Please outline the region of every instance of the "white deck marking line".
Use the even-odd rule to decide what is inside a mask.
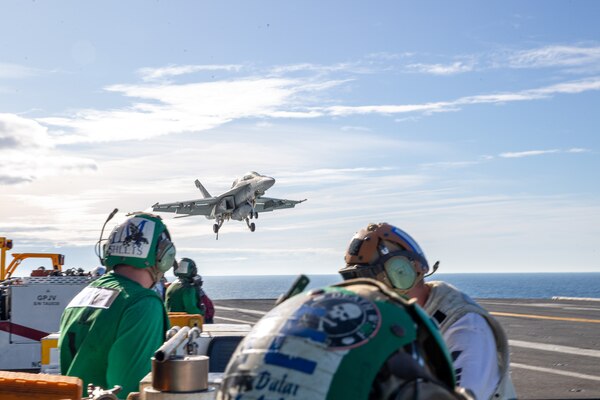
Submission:
[[[220,306],[215,306],[215,309],[217,309],[229,311],[236,311],[249,313],[259,315],[265,315],[268,313],[267,312],[255,310],[247,309],[235,308]]]
[[[495,305],[512,306],[514,305],[522,307],[529,306],[538,307],[561,308],[565,306],[565,304],[555,303],[518,303],[520,304],[515,303],[499,302],[492,301],[488,301],[480,299],[478,302],[480,304],[490,304]]]
[[[517,363],[511,362],[510,366],[515,368],[519,368],[548,373],[559,375],[567,376],[577,378],[591,380],[596,381],[600,381],[600,377],[596,376],[566,371],[562,371],[548,368],[532,366],[524,364]]]
[[[586,298],[570,297],[558,296],[554,296],[553,295],[552,300],[562,300],[581,301],[596,301],[596,302],[600,301],[600,298]]]
[[[214,318],[216,319],[220,319],[230,321],[236,322],[253,325],[257,322],[255,320],[254,322],[237,319],[223,317],[219,316],[215,316]]]
[[[525,341],[515,340],[509,340],[509,346],[519,347],[562,353],[594,357],[600,358],[600,351],[591,349],[585,349],[567,346],[548,344],[538,343]]]

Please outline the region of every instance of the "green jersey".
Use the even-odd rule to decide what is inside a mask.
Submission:
[[[189,283],[185,285],[178,279],[169,286],[166,292],[165,300],[167,311],[172,312],[184,312],[190,314],[197,314],[204,315],[204,311],[199,306],[200,301],[197,288]]]
[[[72,300],[63,313],[61,320],[59,343],[62,375],[81,377],[85,388],[89,383],[109,389],[118,384],[124,388],[118,395],[124,399],[131,391],[138,391],[139,381],[151,370],[151,357],[164,341],[165,333],[170,326],[162,301],[156,293],[125,277],[114,273],[109,273],[90,284]]]

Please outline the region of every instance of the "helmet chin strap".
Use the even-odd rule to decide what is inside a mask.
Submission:
[[[152,284],[150,288],[152,288],[161,279],[164,274],[158,267],[159,266],[155,265],[153,266],[145,269],[147,270],[150,275],[152,279]]]

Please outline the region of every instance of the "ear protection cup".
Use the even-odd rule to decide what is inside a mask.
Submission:
[[[108,241],[102,245],[100,260],[101,265],[105,267],[106,267],[106,262],[108,246]]]
[[[171,268],[175,262],[176,250],[174,245],[171,241],[168,232],[166,230],[161,233],[156,249],[156,258],[157,266],[160,271],[165,272]]]

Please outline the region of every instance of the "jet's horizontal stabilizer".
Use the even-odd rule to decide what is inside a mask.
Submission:
[[[196,187],[200,190],[203,195],[204,198],[208,198],[212,197],[209,193],[204,187],[198,179],[196,179],[195,182]]]

